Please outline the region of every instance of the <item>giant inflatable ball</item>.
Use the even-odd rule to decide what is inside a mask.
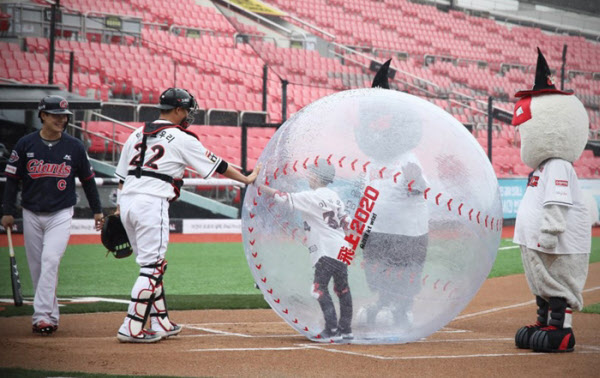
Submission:
[[[476,294],[492,268],[500,241],[502,222],[502,209],[497,179],[486,154],[464,126],[442,109],[425,100],[404,93],[376,88],[340,92],[321,99],[305,107],[281,126],[269,142],[259,159],[262,169],[256,182],[247,188],[242,213],[242,229],[245,254],[254,279],[272,309],[294,329],[314,341],[376,344],[410,342],[426,337],[440,329],[460,313]],[[324,313],[314,286],[315,266],[313,253],[326,253],[332,272],[345,266],[352,306],[351,336],[344,338],[325,333]],[[293,200],[299,193],[315,190],[312,182],[319,182],[338,195],[346,215],[343,222],[331,214],[320,214],[317,206],[312,216],[321,217],[332,229],[308,227],[299,205],[295,208]],[[335,307],[336,317],[340,318],[340,292],[331,278],[328,289]],[[314,240],[328,240],[329,251],[315,251]]]

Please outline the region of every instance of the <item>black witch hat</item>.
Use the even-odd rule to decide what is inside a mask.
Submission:
[[[558,94],[571,95],[575,92],[571,90],[562,91],[556,88],[554,82],[554,78],[548,65],[546,60],[538,46],[538,56],[536,69],[535,82],[533,88],[529,90],[518,91],[515,95],[515,97],[535,96],[546,94]]]
[[[388,78],[388,73],[390,64],[392,59],[391,58],[385,62],[379,69],[376,75],[373,80],[372,84],[372,88],[378,87],[386,89],[390,89]]]

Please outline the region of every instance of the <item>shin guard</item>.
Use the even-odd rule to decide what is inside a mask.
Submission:
[[[134,337],[141,337],[156,299],[158,288],[162,286],[163,266],[167,264],[163,259],[159,264],[141,267],[139,276],[132,290],[131,296],[131,300],[128,311],[129,325],[129,334]]]

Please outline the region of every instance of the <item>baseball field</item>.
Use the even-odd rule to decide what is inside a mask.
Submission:
[[[541,354],[514,348],[514,334],[517,328],[534,320],[535,305],[522,272],[519,250],[510,240],[511,230],[507,227],[492,272],[476,296],[463,312],[441,330],[427,338],[414,343],[397,345],[346,345],[313,343],[298,334],[271,310],[256,289],[237,236],[205,237],[194,235],[173,235],[168,255],[169,266],[165,281],[172,318],[185,328],[180,335],[152,345],[120,344],[114,335],[125,314],[132,284],[137,276],[137,267],[133,258],[118,260],[106,255],[96,236],[73,236],[61,264],[58,291],[62,319],[58,332],[48,338],[31,334],[32,289],[21,235],[15,235],[16,252],[26,303],[21,307],[13,307],[7,266],[0,283],[0,376],[29,377],[56,376],[415,376],[539,376],[542,365],[551,376],[595,377],[600,365],[600,230],[594,229],[590,269],[584,293],[585,310],[573,316],[577,345],[574,354]]]

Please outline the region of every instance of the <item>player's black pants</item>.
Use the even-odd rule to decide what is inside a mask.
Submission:
[[[426,258],[428,243],[428,235],[410,236],[372,232],[367,239],[363,252],[365,276],[370,289],[375,292],[380,292],[377,307],[392,306],[395,312],[394,317],[402,317],[406,312],[411,310],[414,296],[421,290],[422,273]]]
[[[315,274],[314,279],[313,292],[317,298],[325,318],[325,325],[326,329],[331,330],[337,328],[342,332],[351,332],[352,308],[352,299],[348,282],[348,272],[347,265],[339,260],[324,256],[320,258],[315,267]],[[334,290],[339,298],[340,306],[340,318],[338,324],[336,312],[328,287],[330,281],[333,276],[334,282]]]

